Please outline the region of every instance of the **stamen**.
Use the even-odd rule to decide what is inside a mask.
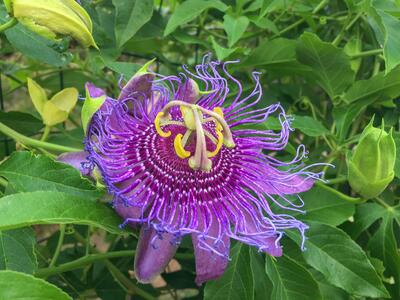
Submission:
[[[170,136],[171,135],[171,131],[165,132],[161,129],[161,124],[160,124],[161,119],[164,115],[164,111],[163,113],[162,111],[158,113],[154,121],[154,124],[157,132],[161,137],[165,137],[165,138]]]
[[[182,139],[183,135],[181,134],[177,134],[174,140],[174,147],[175,151],[178,156],[179,157],[183,159],[190,157],[191,153],[192,152],[187,151],[184,149],[184,145],[182,143]]]
[[[217,131],[218,141],[218,142],[214,151],[210,152],[208,152],[208,157],[211,158],[217,155],[219,152],[223,144],[223,134],[219,131]]]

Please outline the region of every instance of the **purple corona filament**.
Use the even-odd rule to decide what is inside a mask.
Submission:
[[[297,150],[297,155],[289,162],[281,162],[273,155],[286,147],[291,130],[290,121],[280,104],[262,107],[262,90],[259,73],[253,72],[255,84],[254,90],[245,96],[240,82],[227,72],[227,66],[235,62],[207,62],[207,57],[192,71],[185,66],[180,76],[165,76],[149,73],[140,73],[133,77],[122,89],[118,100],[107,98],[100,110],[95,113],[89,126],[86,141],[86,149],[89,161],[99,168],[106,185],[114,197],[114,208],[125,220],[124,224],[143,225],[135,261],[135,269],[138,280],[148,282],[161,272],[175,253],[182,236],[191,234],[196,258],[197,284],[216,278],[223,273],[229,258],[230,238],[256,247],[262,251],[278,257],[283,253],[279,242],[286,229],[298,229],[303,238],[307,225],[291,216],[291,212],[302,212],[303,203],[298,193],[309,190],[321,174],[314,173],[301,162],[307,153],[303,144]],[[281,131],[255,129],[255,125],[263,123],[273,116],[279,119]],[[88,90],[91,95],[105,94],[89,83]],[[236,86],[234,95],[230,94],[229,85]],[[288,213],[275,213],[277,206]],[[205,91],[199,94],[197,81]]]

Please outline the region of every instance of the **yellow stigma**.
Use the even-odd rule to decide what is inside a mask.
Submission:
[[[212,110],[216,113],[223,118],[224,118],[224,115],[222,109],[220,107],[216,107]],[[214,119],[214,121],[216,125],[216,130],[218,131],[222,131],[222,126],[218,121]]]
[[[182,127],[186,130],[185,134],[177,133],[174,138],[173,145],[176,155],[182,159],[188,159],[188,164],[192,169],[207,172],[211,171],[213,163],[211,159],[219,154],[223,146],[234,149],[235,145],[232,134],[228,124],[224,118],[224,114],[221,107],[215,107],[212,111],[198,105],[180,100],[173,100],[166,104],[162,111],[158,113],[154,121],[155,127],[158,134],[162,137],[169,137],[173,133],[170,131],[166,132],[162,130],[161,126],[165,126],[169,125]],[[170,110],[174,107],[179,109],[182,115],[177,117],[174,110],[173,114]],[[190,147],[196,146],[193,153],[185,149],[187,143],[191,143]],[[214,150],[209,152],[207,149],[211,142],[215,147],[211,145]],[[215,127],[211,125],[215,124]]]
[[[223,134],[219,131],[217,131],[218,141],[218,142],[214,151],[210,152],[208,152],[208,157],[211,158],[217,155],[219,152],[223,144]]]
[[[174,147],[175,151],[178,156],[179,157],[183,159],[190,157],[191,153],[191,152],[185,150],[184,147],[182,143],[182,139],[183,135],[181,134],[177,134],[174,140]]]
[[[156,117],[154,121],[155,127],[157,132],[161,137],[165,137],[165,138],[170,136],[171,135],[171,131],[165,132],[161,129],[161,119],[164,115],[164,112],[159,112]]]

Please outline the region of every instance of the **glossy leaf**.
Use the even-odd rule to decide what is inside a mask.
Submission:
[[[307,263],[324,275],[327,281],[334,285],[343,289],[352,294],[371,297],[388,297],[388,293],[365,253],[346,233],[339,229],[328,225],[316,223],[310,223],[310,228],[307,233],[307,238],[306,245],[307,251],[302,252]],[[289,236],[294,239],[297,243],[301,243],[299,237],[289,232]]]
[[[285,255],[275,259],[267,255],[266,262],[266,271],[273,285],[271,299],[290,300],[306,300],[311,299],[315,300],[322,299],[322,297],[317,283],[310,273],[302,266],[292,259]]]
[[[9,195],[2,198],[0,202],[0,230],[5,230],[23,227],[36,224],[83,224],[101,228],[110,232],[118,234],[126,232],[120,229],[121,220],[111,208],[103,204],[96,203],[85,198],[61,192],[51,191],[37,191],[35,192],[27,192]]]
[[[47,156],[41,155],[37,156],[29,152],[14,152],[10,157],[0,165],[0,175],[6,178],[11,186],[18,192],[47,191],[57,191],[85,198],[87,201],[98,199],[102,194],[92,185],[88,179],[82,178],[78,170],[68,165],[57,162]]]

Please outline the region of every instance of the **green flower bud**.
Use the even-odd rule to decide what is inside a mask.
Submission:
[[[367,199],[376,197],[384,191],[384,190],[393,179],[394,175],[394,167],[396,156],[396,146],[392,134],[392,128],[389,133],[385,132],[383,123],[381,129],[373,127],[373,118],[361,135],[359,142],[352,155],[348,156],[347,162],[348,168],[348,179],[352,189]]]
[[[55,40],[60,36],[70,36],[86,47],[97,47],[92,35],[92,22],[87,12],[74,0],[3,0],[9,13],[25,26],[31,30],[49,39]]]

